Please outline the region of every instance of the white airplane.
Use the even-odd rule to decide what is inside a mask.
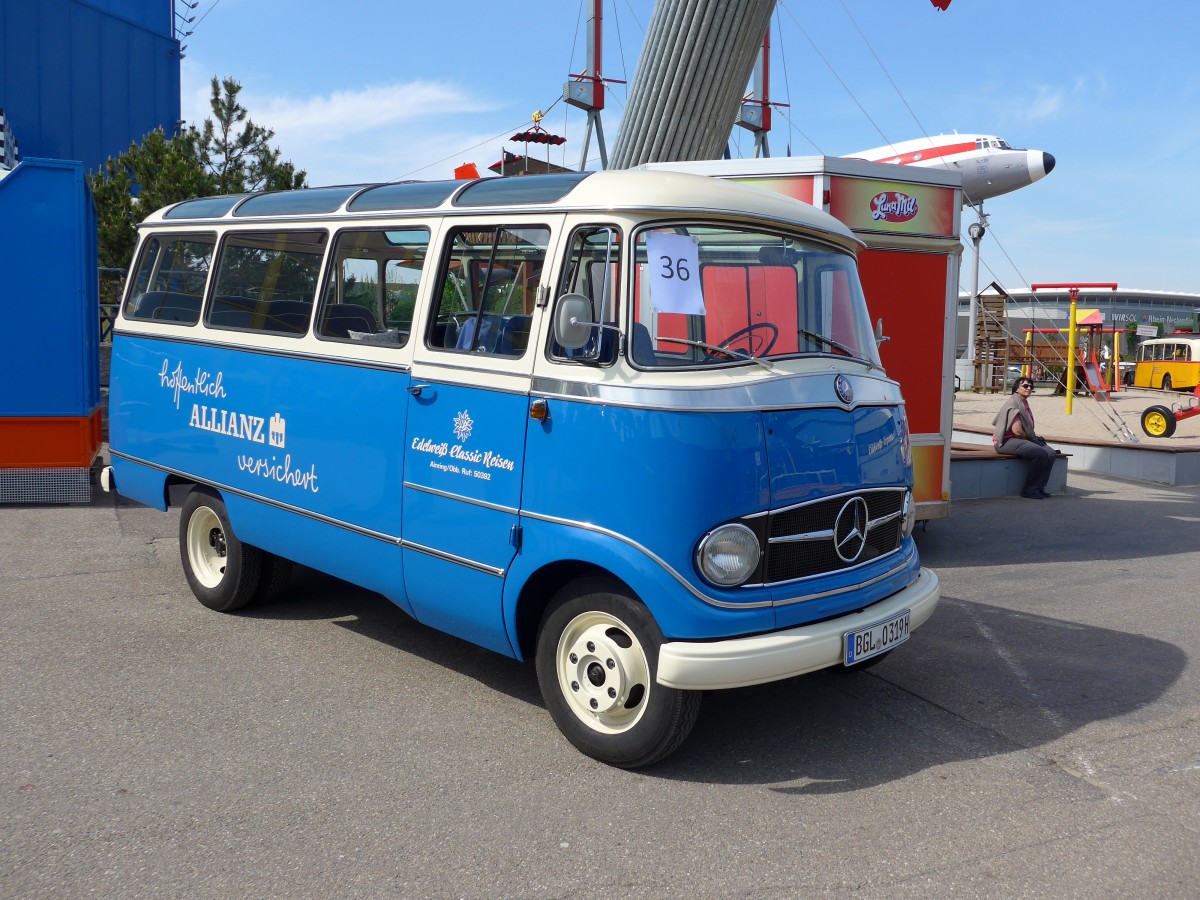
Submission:
[[[1053,170],[1056,161],[1052,155],[1043,151],[1012,148],[1006,141],[990,135],[956,133],[928,138],[920,138],[846,155],[851,158],[888,163],[929,167],[941,166],[962,173],[965,205],[979,203],[986,199],[1019,189],[1043,178]]]

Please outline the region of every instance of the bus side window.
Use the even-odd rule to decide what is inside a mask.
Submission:
[[[417,294],[429,243],[429,229],[419,227],[400,230],[347,230],[338,233],[323,295],[318,334],[327,339],[403,347],[409,341]]]
[[[155,236],[145,241],[131,291],[124,308],[124,317],[131,319],[151,320],[182,325],[194,325],[199,319],[205,284],[210,267],[216,240],[213,234]]]
[[[327,238],[325,231],[278,231],[229,234],[222,245],[213,297],[206,320],[209,327],[299,336],[307,333],[316,292],[316,287]]]
[[[618,326],[618,293],[619,287],[621,236],[619,230],[612,226],[587,226],[576,231],[570,242],[570,255],[564,268],[558,296],[570,293],[581,294],[591,301],[591,321],[613,326]],[[587,344],[577,350],[566,350],[551,338],[550,353],[557,358],[610,364],[616,360],[617,332],[611,329],[593,329],[594,334]]]
[[[453,233],[437,294],[436,306],[427,337],[427,346],[441,350],[521,358],[526,353],[537,289],[541,281],[550,234],[549,228],[538,226],[486,226],[478,229],[464,228]]]

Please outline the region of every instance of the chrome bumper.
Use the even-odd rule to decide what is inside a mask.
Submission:
[[[764,635],[707,642],[669,641],[660,647],[657,682],[668,687],[692,690],[711,690],[741,687],[784,679],[842,663],[844,658],[843,637],[847,632],[882,621],[906,609],[910,610],[910,632],[922,625],[932,614],[940,598],[940,587],[936,573],[922,567],[917,579],[901,591],[861,612],[811,625],[806,625]]]

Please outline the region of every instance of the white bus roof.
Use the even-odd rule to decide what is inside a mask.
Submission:
[[[624,170],[494,178],[465,181],[404,182],[371,185],[353,185],[199,198],[163,208],[145,217],[144,225],[190,225],[202,222],[278,222],[282,220],[340,219],[438,211],[450,215],[507,211],[629,211],[726,213],[732,216],[774,221],[822,232],[852,247],[862,244],[839,220],[807,204],[769,191],[704,176],[664,171]]]

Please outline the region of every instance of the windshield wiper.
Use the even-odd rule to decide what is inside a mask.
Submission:
[[[823,343],[832,349],[840,350],[847,355],[853,358],[862,359],[856,352],[846,345],[833,339],[817,333],[801,328],[797,329],[801,335],[819,343]]]
[[[751,355],[745,351],[714,345],[705,342],[662,336],[657,339],[662,342],[678,343],[696,347],[717,353],[723,354],[737,360],[746,360],[754,362],[771,372],[777,371],[773,365],[766,360]]]

